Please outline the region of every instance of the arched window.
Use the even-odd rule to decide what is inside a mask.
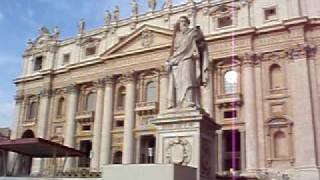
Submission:
[[[123,108],[125,104],[125,102],[126,90],[124,86],[121,86],[118,90],[117,105],[118,108]]]
[[[88,111],[95,111],[96,101],[96,93],[90,92],[92,93],[87,94],[86,99],[85,110]]]
[[[31,102],[29,105],[27,116],[27,119],[35,119],[36,118],[37,110],[37,103],[35,102]]]
[[[122,152],[120,151],[118,151],[114,153],[113,160],[113,164],[121,164],[122,162]]]
[[[285,133],[281,131],[277,131],[274,135],[274,154],[276,158],[279,158],[288,157],[288,144],[287,142]]]
[[[270,87],[271,89],[275,89],[282,88],[283,86],[283,75],[281,71],[281,67],[277,64],[273,64],[270,68],[270,73],[269,77],[270,81]]]
[[[224,90],[225,94],[231,94],[236,93],[237,89],[238,79],[238,73],[236,71],[232,70],[228,71],[224,74]]]
[[[34,138],[35,137],[33,131],[29,129],[30,130],[26,130],[22,135],[22,138]]]
[[[65,102],[64,98],[62,96],[60,99],[59,97],[57,108],[57,114],[55,115],[59,116],[62,116],[64,114]]]
[[[156,83],[154,82],[149,82],[146,86],[146,102],[155,102],[157,100],[156,91]]]

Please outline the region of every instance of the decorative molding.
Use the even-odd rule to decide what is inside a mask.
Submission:
[[[281,50],[282,51],[267,52],[260,55],[258,55],[258,59],[262,61],[271,61],[276,62],[282,60],[280,59],[285,59],[287,57],[287,53],[285,51]]]
[[[141,44],[144,48],[148,48],[151,47],[151,46],[153,42],[154,37],[153,36],[152,31],[148,30],[144,30],[141,34]]]

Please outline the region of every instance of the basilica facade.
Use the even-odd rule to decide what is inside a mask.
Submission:
[[[211,166],[221,175],[232,172],[243,174],[254,174],[260,171],[281,171],[298,178],[310,180],[319,179],[320,147],[320,71],[320,54],[317,50],[320,44],[320,12],[317,8],[320,4],[317,0],[241,0],[237,1],[221,0],[203,0],[199,2],[188,1],[175,7],[168,0],[161,9],[156,7],[156,1],[149,1],[149,10],[143,14],[139,13],[139,4],[133,4],[131,16],[126,19],[120,19],[121,8],[116,7],[113,13],[106,12],[104,26],[91,30],[85,30],[86,22],[82,19],[78,26],[78,34],[71,38],[61,40],[59,29],[55,27],[52,32],[44,27],[39,30],[39,36],[29,43],[23,55],[22,75],[14,80],[17,87],[16,98],[16,126],[12,133],[12,138],[40,137],[87,152],[87,157],[67,159],[64,169],[81,168],[88,168],[92,171],[99,171],[104,164],[132,164],[161,162],[156,149],[157,144],[156,127],[150,122],[159,115],[167,111],[168,74],[164,65],[169,56],[172,43],[174,26],[180,16],[187,16],[191,21],[191,27],[199,26],[204,34],[209,54],[209,80],[206,86],[201,87],[201,106],[221,128],[214,133],[215,141],[209,145],[215,148],[215,161]],[[51,167],[51,162],[35,159],[29,165],[30,171],[36,173]]]

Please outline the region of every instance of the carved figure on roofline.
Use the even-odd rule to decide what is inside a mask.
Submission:
[[[110,25],[112,18],[112,16],[109,10],[107,10],[105,11],[105,15],[104,22],[105,20],[105,25]]]
[[[85,29],[85,23],[84,19],[81,19],[79,23],[79,27],[78,25],[79,30],[79,34],[83,34]]]
[[[163,8],[166,9],[167,8],[171,8],[172,6],[172,0],[165,0],[164,5],[163,3]]]
[[[118,4],[116,7],[115,5],[114,16],[113,14],[113,19],[115,22],[119,21],[120,15],[120,10]]]
[[[168,94],[168,108],[182,108],[193,107],[200,108],[200,86],[206,86],[208,79],[208,64],[209,64],[207,43],[205,42],[203,34],[199,27],[189,28],[190,20],[185,16],[181,16],[175,26],[174,33],[170,55],[166,63],[168,70],[169,75]]]
[[[156,8],[157,2],[156,0],[148,0],[148,3],[149,11],[154,12]]]
[[[138,4],[136,0],[132,0],[131,4],[132,12],[132,16],[137,16],[138,14]]]

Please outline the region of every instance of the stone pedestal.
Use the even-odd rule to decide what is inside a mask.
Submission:
[[[102,180],[158,180],[196,180],[196,169],[190,167],[182,166],[171,164],[126,164],[124,165],[107,165],[103,167]]]
[[[170,110],[157,116],[157,117],[150,122],[157,127],[156,158],[156,163],[161,164],[177,164],[197,168],[197,180],[214,180],[216,175],[214,158],[216,146],[214,148],[215,135],[215,131],[221,127],[214,123],[207,113],[200,109],[188,108],[190,109],[178,109]]]

